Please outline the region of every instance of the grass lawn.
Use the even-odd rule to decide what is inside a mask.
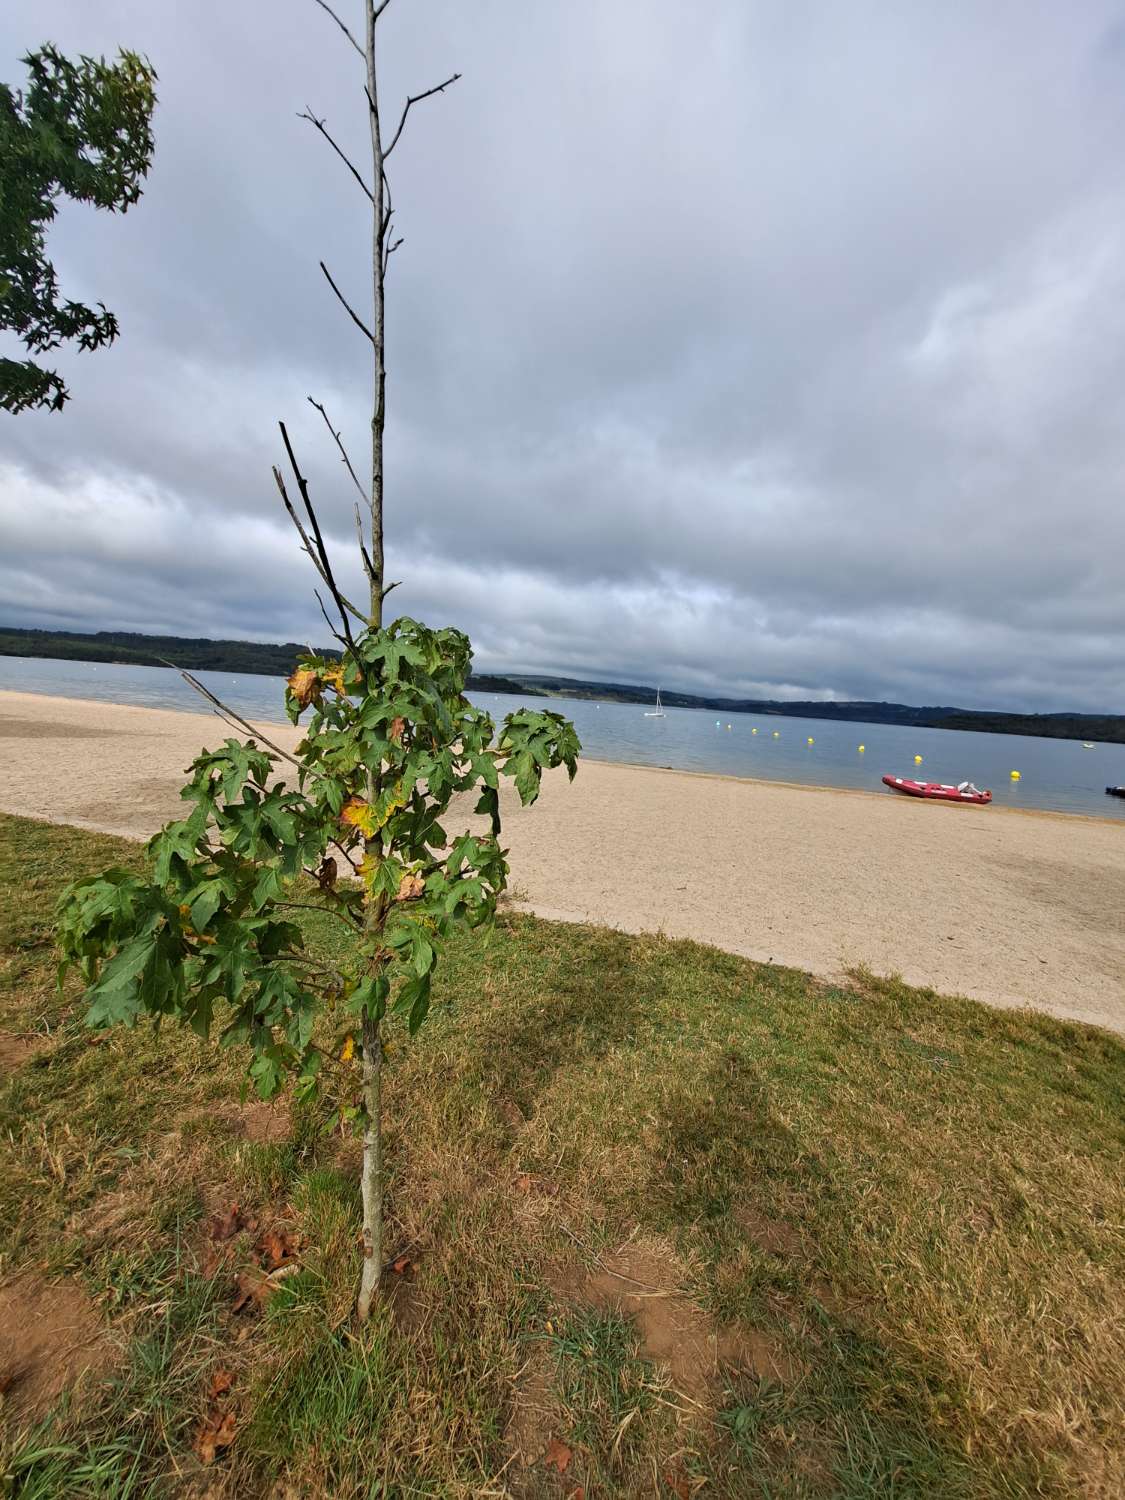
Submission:
[[[358,1146],[324,1130],[322,1115],[243,1100],[239,1058],[177,1031],[91,1034],[83,1027],[76,983],[56,995],[51,912],[62,884],[109,862],[138,864],[136,846],[75,830],[0,819],[0,1364],[0,1491],[15,1496],[527,1497],[1120,1496],[1125,1483],[1125,1046],[1098,1030],[983,1007],[863,976],[837,986],[698,946],[505,915],[492,935],[456,942],[439,972],[433,1017],[413,1044],[394,1034],[388,1080],[391,1268],[385,1298],[362,1334],[350,1321],[359,1261]],[[309,941],[330,948],[337,933],[310,915]]]

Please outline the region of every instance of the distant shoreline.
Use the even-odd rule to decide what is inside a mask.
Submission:
[[[664,706],[724,713],[917,727],[1125,745],[1125,715],[1064,713],[1030,714],[866,701],[776,700],[745,700],[662,691]],[[0,625],[0,656],[83,661],[98,663],[287,677],[305,647],[295,642],[277,644],[227,640],[153,636],[128,632],[59,632]],[[633,684],[599,683],[563,677],[521,673],[501,675],[483,673],[470,676],[469,690],[538,697],[567,697],[596,702],[645,704],[654,701],[656,688]],[[323,655],[334,656],[338,653],[325,649]]]
[[[540,803],[524,811],[511,786],[503,789],[504,839],[520,904],[543,915],[699,941],[764,961],[807,969],[830,980],[855,964],[904,975],[908,982],[1001,1005],[1022,1005],[1125,1032],[1125,932],[1121,927],[1119,892],[1125,876],[1125,843],[1120,822],[1081,815],[953,808],[881,794],[619,763],[583,758],[573,785],[563,772],[547,777]],[[212,715],[6,691],[0,693],[1,811],[144,839],[182,812],[183,771],[204,743],[214,743],[230,732]],[[290,724],[269,727],[280,748],[292,749],[303,732]],[[471,803],[453,811],[458,825],[473,826]]]

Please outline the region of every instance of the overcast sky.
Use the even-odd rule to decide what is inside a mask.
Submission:
[[[392,168],[402,245],[389,275],[388,555],[400,610],[470,631],[480,667],[647,681],[686,690],[1125,711],[1125,3],[1060,0],[812,0],[394,0],[382,23],[384,109],[457,70],[463,81],[414,110]],[[112,307],[123,332],[111,350],[56,358],[72,389],[63,414],[0,415],[0,623],[324,642],[309,567],[284,527],[270,473],[286,418],[346,573],[354,579],[347,484],[306,394],[322,399],[361,462],[370,410],[368,350],[321,280],[318,259],[362,303],[369,227],[360,190],[297,112],[308,104],[360,158],[366,122],[359,60],[313,0],[6,0],[0,15],[0,78],[20,81],[19,54],[49,39],[68,52],[145,51],[160,74],[156,156],[143,201],[123,218],[65,205],[49,242],[65,293]],[[360,0],[338,0],[360,31]]]

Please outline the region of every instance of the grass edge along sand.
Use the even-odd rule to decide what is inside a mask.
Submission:
[[[392,1037],[389,1100],[393,1266],[374,1326],[357,1337],[349,1319],[357,1268],[356,1145],[324,1130],[322,1114],[244,1100],[237,1057],[180,1032],[88,1033],[73,988],[55,993],[52,906],[64,881],[112,862],[138,864],[138,846],[76,829],[0,818],[0,1314],[18,1335],[1,1375],[5,1483],[12,1496],[175,1494],[390,1496],[940,1496],[1113,1495],[1125,1490],[1125,1098],[1125,1046],[1100,1030],[942,997],[861,974],[838,986],[692,944],[505,915],[494,933],[455,944],[441,974],[436,1018],[415,1043]],[[308,941],[329,949],[337,935],[310,915]]]

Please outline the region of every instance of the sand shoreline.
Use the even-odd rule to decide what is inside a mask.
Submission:
[[[757,780],[713,773],[585,760],[572,787],[563,775],[549,777],[539,806],[525,811],[506,798],[505,831],[515,889],[529,908],[547,916],[695,939],[753,958],[800,967],[830,978],[857,963],[923,985],[1004,1006],[1023,1005],[1125,1032],[1125,832],[1118,820],[1035,809],[945,807],[865,790]],[[0,692],[0,810],[143,839],[181,811],[182,772],[204,743],[216,744],[233,731],[212,715],[5,691]],[[301,735],[292,725],[261,720],[263,732],[289,750]]]

